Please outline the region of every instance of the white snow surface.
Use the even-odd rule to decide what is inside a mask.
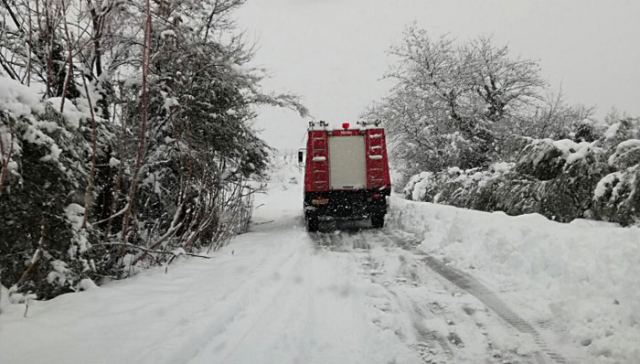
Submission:
[[[640,139],[628,139],[618,144],[614,154],[610,155],[608,162],[611,166],[615,166],[618,159],[626,157],[626,156],[635,154],[638,155],[640,150]]]
[[[628,140],[621,142],[616,148],[616,152],[620,152],[625,150],[637,148],[640,148],[640,140],[638,139],[628,139]]]
[[[572,348],[582,347],[589,355],[578,363],[636,363],[640,358],[640,275],[640,228],[623,228],[611,223],[579,219],[567,224],[550,221],[538,214],[510,217],[501,212],[491,213],[467,210],[436,204],[408,201],[393,197],[389,225],[415,233],[421,242],[420,249],[446,261],[451,265],[471,274],[495,290],[513,308],[529,322],[541,322],[563,334],[556,340],[568,352],[573,352]]]
[[[87,118],[91,115],[87,112],[82,112],[73,104],[71,100],[65,99],[64,103],[63,114],[65,122],[73,129],[78,129],[80,126],[82,118]],[[62,97],[54,97],[46,100],[46,103],[50,104],[56,111],[59,111],[62,104]]]
[[[412,199],[416,201],[423,200],[425,196],[427,188],[432,181],[433,173],[431,172],[422,172],[419,174],[414,176],[410,178],[409,184],[413,185],[412,192]]]
[[[594,148],[592,143],[587,142],[583,142],[577,143],[573,141],[568,139],[556,140],[552,140],[547,138],[542,140],[545,142],[550,143],[557,148],[563,153],[563,158],[570,164],[582,159]]]
[[[66,218],[72,226],[74,230],[78,231],[81,229],[85,211],[84,207],[76,203],[71,203],[64,209]]]
[[[83,292],[63,295],[47,302],[32,301],[25,319],[24,305],[8,304],[5,289],[0,300],[0,364],[25,363],[281,363],[529,363],[632,363],[639,357],[640,257],[640,229],[584,220],[566,224],[553,223],[538,215],[509,217],[501,213],[477,212],[392,197],[387,226],[381,230],[340,230],[308,234],[301,221],[301,175],[291,162],[275,172],[267,195],[258,195],[252,228],[207,259],[181,257],[167,268],[151,269],[127,280],[108,283],[95,290],[91,282],[80,283]],[[526,330],[507,323],[509,318],[480,293],[457,286],[424,262],[433,259],[467,274],[485,286],[484,291],[519,316]]]
[[[43,111],[44,109],[40,101],[40,96],[35,88],[31,88],[23,85],[19,82],[3,76],[0,76],[0,108],[8,111],[18,116],[26,116],[32,113],[32,111],[39,112]]]
[[[610,190],[614,183],[619,182],[622,174],[621,172],[614,172],[609,174],[604,177],[598,182],[594,191],[594,199],[600,199]],[[610,201],[615,201],[617,197],[618,188],[613,188],[612,194],[609,198]]]

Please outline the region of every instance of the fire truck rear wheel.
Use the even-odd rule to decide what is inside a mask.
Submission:
[[[317,232],[319,228],[319,221],[317,216],[312,214],[308,214],[310,215],[307,215],[306,220],[307,231],[312,232]]]
[[[377,228],[382,228],[384,225],[385,214],[373,214],[371,217],[371,221],[372,227]]]

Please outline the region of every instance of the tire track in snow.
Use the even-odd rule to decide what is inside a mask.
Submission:
[[[502,320],[518,332],[530,336],[537,347],[532,354],[535,361],[540,364],[551,362],[559,364],[569,363],[563,356],[550,349],[548,345],[534,326],[521,317],[486,286],[469,274],[457,269],[422,251],[416,247],[422,243],[412,235],[401,231],[371,230],[366,230],[327,232],[319,234],[312,238],[317,249],[326,249],[336,252],[357,252],[358,248],[368,249],[377,245],[386,249],[391,253],[393,247],[400,248],[416,257],[415,261],[424,263],[429,269],[446,280],[477,299]],[[416,319],[417,324],[414,328],[416,335],[421,341],[413,348],[420,352],[431,350],[429,345],[434,344],[442,347],[443,354],[451,360],[455,357],[452,350],[447,341],[426,328]],[[372,273],[380,269],[369,255],[364,261]],[[417,307],[405,307],[409,313],[417,318],[421,316]],[[386,290],[398,299],[397,294],[388,287],[384,286]],[[406,265],[406,261],[401,263],[402,267]]]
[[[410,314],[412,318],[412,324],[416,337],[420,341],[410,346],[418,352],[422,360],[427,364],[439,363],[442,357],[438,357],[439,350],[448,362],[455,362],[456,356],[446,337],[436,331],[429,329],[423,322],[426,316],[419,302],[408,299],[408,307],[404,307]],[[405,282],[415,286],[423,285],[418,274],[414,269],[409,268],[406,255],[398,254],[400,265],[397,272],[411,282]],[[397,239],[393,239],[386,234],[377,232],[371,234],[373,238],[379,240],[388,252],[398,247]],[[384,286],[385,289],[400,302],[400,296],[389,286]],[[435,315],[443,313],[436,313],[429,308],[430,312]]]
[[[395,282],[401,285],[406,284],[413,287],[421,286],[418,275],[408,265],[407,257],[410,253],[398,248],[397,242],[380,233],[376,230],[369,230],[353,229],[355,230],[337,231],[332,234],[325,234],[314,239],[316,244],[330,246],[333,252],[342,253],[351,253],[354,257],[358,255],[365,270],[365,274],[371,282],[382,288],[392,299],[395,305],[404,313],[408,315],[410,323],[409,327],[413,330],[416,342],[407,342],[406,336],[399,332],[395,334],[410,348],[414,351],[425,364],[448,363],[456,362],[456,355],[449,342],[448,337],[427,327],[424,322],[426,318],[425,314],[421,308],[419,302],[394,289],[394,286],[385,280],[384,276],[387,270],[383,262],[373,257],[371,249],[376,248],[382,248],[391,255],[397,255],[400,264],[396,271],[403,277],[397,277]],[[378,307],[378,309],[388,314],[391,310],[389,306]]]
[[[243,319],[242,329],[237,331],[237,335],[226,343],[227,348],[221,358],[221,363],[233,362],[237,361],[236,354],[246,355],[244,347],[254,347],[257,342],[263,347],[274,347],[279,344],[278,340],[289,340],[291,336],[291,331],[297,331],[294,327],[298,322],[285,320],[273,320],[301,310],[304,312],[305,299],[309,299],[308,286],[302,284],[299,280],[296,285],[291,286],[289,279],[296,280],[296,274],[305,271],[303,267],[307,266],[310,256],[305,252],[306,248],[302,244],[275,272],[276,276],[271,276],[278,281],[270,290],[264,300],[253,307],[252,312]],[[300,351],[296,353],[296,362],[303,362],[305,354]],[[278,331],[281,335],[268,335]],[[256,342],[256,337],[261,338]],[[281,329],[273,329],[277,326]],[[261,334],[266,333],[266,337]]]
[[[401,328],[386,326],[389,324],[381,322],[381,316],[393,314],[394,308],[392,301],[401,308],[401,312],[414,316],[418,314],[413,312],[406,301],[406,297],[400,297],[386,284],[380,281],[386,271],[385,262],[378,259],[372,254],[374,249],[382,247],[380,239],[373,239],[360,227],[352,228],[348,227],[343,230],[310,234],[311,239],[316,251],[320,250],[327,257],[346,259],[351,273],[344,276],[363,282],[368,291],[366,301],[359,302],[358,310],[363,312],[368,325],[373,324],[378,331],[375,337],[381,337],[391,330],[403,348],[409,352],[414,363],[432,363],[424,359],[434,347],[440,343],[432,332],[425,327],[413,327],[417,331],[421,331],[416,333],[422,340],[414,345],[406,342],[407,338]],[[384,290],[388,296],[395,297],[387,302],[385,294],[380,297],[379,293],[372,293],[378,289]],[[395,358],[383,362],[388,363],[403,363],[408,361],[399,361]],[[383,245],[388,248],[388,243]]]
[[[392,240],[396,241],[397,245],[414,253],[414,254],[424,256],[422,260],[428,267],[438,274],[464,291],[474,296],[483,303],[511,326],[521,333],[531,335],[539,349],[536,353],[536,360],[540,363],[546,363],[542,354],[554,362],[560,364],[567,364],[568,362],[563,356],[551,350],[535,327],[522,318],[516,313],[493,292],[479,281],[469,274],[450,266],[420,250],[416,248],[417,244],[415,240],[389,232],[383,230],[382,234],[387,236]]]
[[[189,363],[202,361],[201,356],[225,350],[229,345],[229,340],[221,338],[238,325],[241,326],[255,317],[255,311],[263,308],[259,303],[253,302],[252,297],[261,297],[265,301],[273,298],[274,292],[283,289],[284,282],[277,282],[273,285],[273,275],[290,269],[300,258],[299,249],[290,250],[284,249],[273,259],[263,258],[259,266],[253,268],[249,274],[248,278],[240,282],[239,286],[221,296],[211,306],[201,307],[194,314],[198,317],[212,317],[216,319],[211,322],[197,322],[182,328],[178,334],[188,336],[189,340],[177,345],[173,353],[164,362],[170,363],[177,362]],[[243,339],[246,332],[236,336],[232,339]],[[258,294],[258,292],[266,292],[266,294]],[[208,349],[210,353],[203,353]]]

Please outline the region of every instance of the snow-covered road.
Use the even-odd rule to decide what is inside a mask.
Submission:
[[[78,294],[64,295],[48,302],[33,302],[27,319],[22,317],[23,306],[9,305],[0,317],[0,363],[347,363],[420,363],[419,355],[401,338],[412,333],[403,333],[399,327],[387,326],[384,312],[394,308],[383,285],[372,282],[376,270],[365,249],[335,251],[318,246],[306,232],[300,220],[299,205],[290,191],[272,191],[265,205],[258,209],[253,232],[240,236],[210,260],[192,259],[170,266],[166,274],[158,269],[145,272],[136,277]]]
[[[300,185],[287,183],[288,177],[273,182],[269,194],[260,196],[251,232],[240,236],[208,260],[194,258],[181,260],[165,269],[152,269],[129,279],[80,293],[64,295],[47,302],[33,302],[27,319],[22,317],[24,306],[4,304],[0,320],[0,364],[25,363],[411,363],[553,363],[626,362],[633,359],[635,349],[627,347],[625,352],[595,351],[598,337],[589,338],[595,343],[576,342],[576,336],[591,334],[587,329],[577,334],[569,331],[578,326],[553,319],[563,309],[547,310],[550,297],[525,287],[537,287],[516,274],[511,281],[500,276],[493,282],[491,269],[480,269],[488,256],[477,255],[478,268],[460,269],[445,255],[433,254],[424,245],[447,251],[444,242],[429,241],[447,224],[447,239],[455,246],[465,239],[465,226],[438,209],[435,214],[443,226],[432,226],[421,236],[399,222],[412,223],[408,216],[400,218],[407,208],[402,201],[394,201],[389,226],[383,230],[361,229],[356,224],[328,226],[318,234],[307,234],[300,218]],[[623,325],[628,341],[640,336],[633,317],[624,312],[615,317],[634,322]],[[609,236],[627,238],[633,230],[610,227]],[[465,263],[464,255],[450,248],[451,256]],[[475,235],[476,240],[500,238],[495,235]],[[506,259],[493,261],[490,267],[502,267]],[[430,216],[412,215],[428,223]],[[488,218],[514,219],[487,214]],[[612,309],[628,307],[618,302]],[[503,241],[504,249],[513,247]]]

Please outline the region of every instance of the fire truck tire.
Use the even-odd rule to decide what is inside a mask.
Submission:
[[[306,223],[307,231],[310,232],[317,232],[319,228],[319,221],[317,216],[312,214],[311,214],[306,217]]]
[[[384,214],[373,214],[371,217],[371,223],[373,228],[381,228],[384,226],[384,222],[385,216]]]

